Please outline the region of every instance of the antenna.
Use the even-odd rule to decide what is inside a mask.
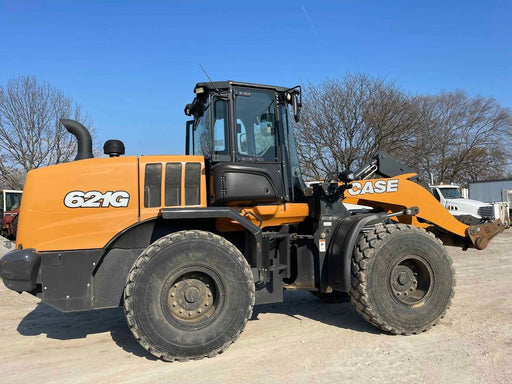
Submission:
[[[200,67],[209,80],[214,89],[219,93],[221,92],[215,87],[215,86],[212,80],[206,71],[200,63],[199,65]]]

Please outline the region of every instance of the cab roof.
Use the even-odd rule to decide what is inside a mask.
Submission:
[[[280,92],[290,91],[294,87],[288,88],[279,86],[267,85],[251,83],[239,82],[231,80],[224,81],[206,82],[201,82],[197,83],[194,89],[194,93],[197,88],[203,87],[209,90],[207,91],[224,90],[231,88],[229,87],[238,86],[250,88],[255,88],[275,90],[275,91]]]

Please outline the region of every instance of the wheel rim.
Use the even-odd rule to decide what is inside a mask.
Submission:
[[[206,326],[212,322],[219,312],[223,304],[224,293],[224,289],[218,276],[212,271],[206,268],[200,267],[191,267],[183,270],[177,275],[170,276],[167,281],[162,292],[161,299],[163,311],[166,317],[170,322],[177,323],[181,326],[190,327],[196,329]]]
[[[420,307],[427,299],[431,295],[434,284],[433,272],[429,264],[422,257],[415,255],[408,255],[401,258],[392,265],[389,275],[389,283],[388,287],[391,294],[400,304],[411,307]]]

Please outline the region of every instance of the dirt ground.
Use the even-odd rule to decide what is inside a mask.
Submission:
[[[0,285],[0,383],[117,383],[329,383],[333,382],[378,383],[511,383],[512,377],[512,229],[496,237],[485,251],[448,249],[453,257],[457,275],[456,295],[445,318],[429,332],[415,336],[394,336],[382,333],[364,321],[349,303],[324,304],[306,292],[285,292],[285,303],[256,307],[253,317],[240,337],[226,352],[214,358],[182,363],[166,363],[155,359],[137,344],[128,329],[121,309],[66,314],[60,313],[27,294],[20,295]]]

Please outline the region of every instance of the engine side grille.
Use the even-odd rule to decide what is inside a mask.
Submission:
[[[185,205],[200,205],[200,192],[201,170],[201,164],[197,163],[187,163],[185,166]]]
[[[144,207],[159,207],[163,206],[167,207],[190,206],[201,205],[201,163],[189,162],[168,162],[166,163],[150,163],[145,165],[144,200]]]
[[[165,206],[178,206],[181,204],[182,168],[182,163],[167,163],[166,166],[165,177]]]

